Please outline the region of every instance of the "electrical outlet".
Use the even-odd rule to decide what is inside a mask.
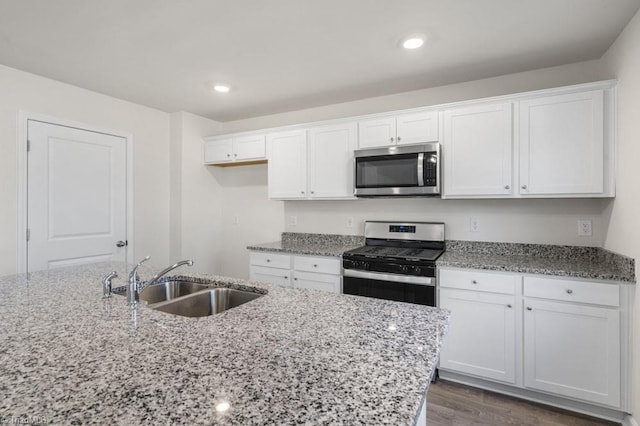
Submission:
[[[297,224],[297,216],[295,215],[290,215],[288,218],[288,225],[291,226],[296,226]]]
[[[473,217],[469,218],[469,231],[472,232],[480,232],[480,222],[478,218],[476,217]]]
[[[581,236],[592,236],[592,221],[590,220],[578,220],[578,235]]]
[[[354,226],[354,218],[352,217],[347,217],[346,220],[346,228],[353,228]]]

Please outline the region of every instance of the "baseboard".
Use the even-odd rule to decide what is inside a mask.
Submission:
[[[639,426],[637,422],[629,415],[621,411],[580,402],[564,398],[494,382],[483,379],[447,371],[440,369],[439,371],[441,379],[450,381],[511,396],[583,414],[622,424],[624,426]]]

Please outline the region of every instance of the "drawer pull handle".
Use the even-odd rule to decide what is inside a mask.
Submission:
[[[572,289],[568,289],[566,290],[567,294],[572,294],[573,292],[573,290]]]
[[[472,282],[471,280],[472,284],[478,284],[477,280],[472,280]]]
[[[510,304],[505,305],[508,307],[506,308],[512,308],[512,305]]]
[[[297,276],[295,279],[294,277],[294,281],[297,281],[298,280]]]
[[[525,308],[529,311],[532,311],[532,308],[528,306]]]
[[[266,261],[268,264],[271,260],[270,259],[266,259]]]
[[[316,268],[319,266],[317,264],[313,264],[313,267]]]
[[[288,275],[287,277],[285,274],[284,279],[288,279]]]

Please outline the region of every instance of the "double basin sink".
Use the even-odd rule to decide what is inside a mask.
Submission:
[[[180,279],[175,279],[154,284],[143,289],[139,295],[140,300],[147,303],[148,308],[172,314],[189,317],[200,317],[213,315],[243,304],[262,296],[263,294],[228,288],[212,288],[206,284]]]

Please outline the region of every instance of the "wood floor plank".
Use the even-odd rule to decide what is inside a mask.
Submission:
[[[611,422],[512,397],[443,380],[436,383],[431,383],[427,399],[427,422],[428,426],[550,426],[619,426],[619,423]]]

